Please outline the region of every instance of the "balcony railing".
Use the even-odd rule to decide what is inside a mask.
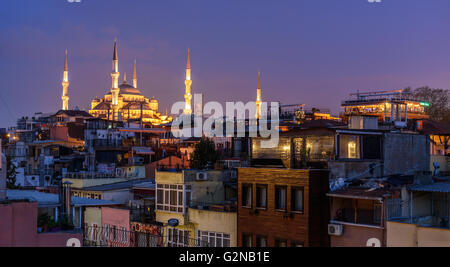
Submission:
[[[154,234],[143,232],[131,231],[109,227],[108,228],[102,227],[85,227],[83,234],[83,245],[87,247],[176,247],[207,247],[209,246],[208,242],[190,238],[183,238],[183,240],[176,240],[176,239],[168,241],[167,237],[161,234]]]

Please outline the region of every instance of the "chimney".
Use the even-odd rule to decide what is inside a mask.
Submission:
[[[2,151],[2,147],[1,142],[2,144],[2,139],[0,139],[0,201],[5,200],[6,198],[6,185],[7,167],[6,158],[3,154]]]
[[[63,185],[60,188],[61,192],[60,195],[62,198],[61,208],[62,210],[62,215],[66,217],[69,222],[72,222],[72,216],[71,211],[72,213],[71,202],[71,187],[72,183],[67,181],[61,184]]]

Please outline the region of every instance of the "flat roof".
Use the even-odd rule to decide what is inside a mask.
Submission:
[[[350,188],[340,189],[338,190],[333,192],[327,193],[327,196],[331,197],[348,198],[360,199],[377,200],[382,200],[386,197],[392,195],[392,190],[382,189],[365,188],[361,187],[348,187]]]
[[[38,207],[55,207],[60,205],[59,198],[58,194],[54,194],[41,192],[34,190],[6,190],[7,200],[27,200],[33,202],[38,202]],[[78,207],[85,206],[101,206],[118,205],[122,204],[122,203],[105,200],[93,199],[72,196],[71,199],[73,205]]]
[[[141,187],[150,186],[147,184],[155,184],[147,178],[142,178],[144,179],[138,179],[122,182],[100,185],[82,188],[77,190],[86,191],[109,191],[116,190],[125,189],[129,188],[130,189],[133,187],[137,187],[137,186]]]
[[[408,187],[408,190],[412,191],[431,192],[450,193],[450,183],[446,182],[437,182],[439,183],[435,183],[426,185],[412,185]]]

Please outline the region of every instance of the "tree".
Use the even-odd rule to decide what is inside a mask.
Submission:
[[[212,164],[213,165],[219,158],[219,153],[216,151],[214,142],[208,138],[202,137],[200,141],[195,147],[194,151],[191,156],[190,164],[191,168],[202,169],[208,166],[208,164]]]
[[[411,88],[406,88],[403,92],[407,94],[411,94],[415,98],[429,103],[429,106],[425,106],[425,112],[429,115],[431,120],[438,121],[443,121],[450,122],[450,93],[448,89],[431,88],[426,86],[412,90]]]
[[[11,156],[6,156],[7,174],[6,173],[7,177],[6,178],[7,188],[12,189],[13,189],[17,188],[15,184],[16,184],[16,177],[17,173],[15,164],[12,161]]]

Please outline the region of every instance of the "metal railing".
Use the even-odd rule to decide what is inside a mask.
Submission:
[[[90,226],[88,227],[84,227],[83,232],[83,246],[90,247],[209,247],[209,243],[201,240],[189,238],[185,238],[178,240],[176,235],[169,239],[162,234],[157,234],[144,232],[132,231],[116,228],[112,226],[108,227],[94,227]]]

